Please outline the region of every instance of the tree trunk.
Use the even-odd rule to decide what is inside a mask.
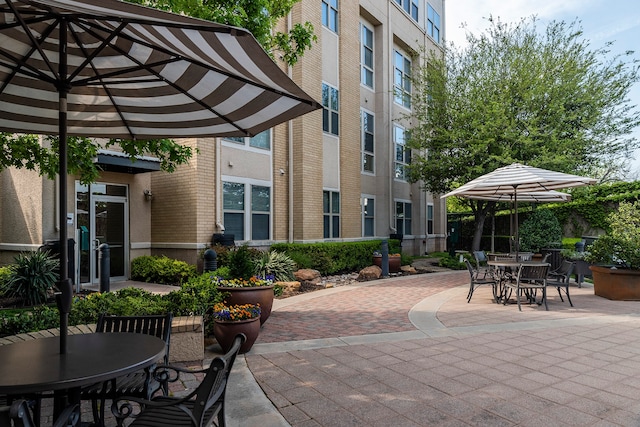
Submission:
[[[478,201],[472,204],[472,210],[474,214],[474,230],[471,251],[476,251],[480,250],[480,245],[485,221],[489,213],[495,210],[496,202]]]

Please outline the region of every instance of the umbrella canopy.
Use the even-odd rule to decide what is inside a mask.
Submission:
[[[539,193],[559,189],[589,185],[597,183],[595,179],[538,168],[515,163],[508,166],[502,167],[479,177],[440,197],[457,196],[478,199],[502,201],[503,197],[512,198],[515,208],[515,221],[518,225],[518,216],[517,205],[521,197],[541,197]],[[516,254],[518,251],[518,228],[516,225],[515,230]],[[555,193],[548,197],[559,197]]]
[[[554,190],[549,190],[551,191],[544,192],[518,193],[518,202],[541,203],[566,202],[571,201],[571,194],[561,192]],[[510,216],[510,236],[513,236],[514,223],[513,216],[515,211],[517,217],[517,206],[515,206],[514,200],[515,194],[513,193],[495,194],[481,196],[476,195],[464,196],[470,199],[486,200],[500,202],[509,202],[511,211]],[[494,232],[495,224],[493,224],[492,229],[491,250],[494,251]],[[496,218],[492,216],[494,223]],[[457,196],[463,196],[461,193]]]
[[[514,194],[519,198],[519,193],[532,193],[595,184],[596,180],[591,178],[547,170],[515,163],[508,166],[502,167],[479,177],[446,194],[441,197],[456,196],[466,197],[475,196],[491,196],[501,194]]]
[[[0,130],[7,132],[60,135],[60,247],[61,277],[58,304],[61,314],[61,353],[66,351],[67,319],[71,303],[72,289],[67,270],[67,136],[139,139],[226,136],[252,136],[277,124],[322,107],[305,93],[279,68],[246,30],[191,18],[114,0],[0,0]]]

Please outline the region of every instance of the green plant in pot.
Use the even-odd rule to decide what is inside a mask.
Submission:
[[[589,263],[600,264],[589,267],[594,274],[594,288],[596,294],[611,299],[640,300],[640,200],[633,203],[627,202],[621,202],[617,210],[611,213],[608,218],[609,228],[608,232],[599,238],[591,245],[587,247],[588,254],[585,258]]]
[[[217,279],[217,286],[219,291],[228,294],[224,298],[224,302],[228,305],[259,304],[261,309],[260,322],[261,326],[266,321],[271,312],[274,296],[274,286],[273,277],[269,276],[262,278],[253,276],[248,279],[239,278],[229,279]]]
[[[225,353],[231,348],[235,336],[241,333],[245,334],[246,340],[240,349],[240,353],[244,353],[250,350],[258,336],[260,329],[260,324],[259,320],[261,313],[261,308],[259,304],[250,304],[228,305],[219,303],[214,305],[214,310],[213,314],[214,322],[214,336],[222,348]]]

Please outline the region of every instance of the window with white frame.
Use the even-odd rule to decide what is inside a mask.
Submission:
[[[427,234],[430,235],[434,234],[434,208],[433,204],[429,203],[427,205],[426,220],[427,218]]]
[[[245,224],[245,184],[241,183],[223,182],[223,213],[225,233],[229,234],[233,234],[236,240],[244,240]]]
[[[373,88],[374,82],[374,73],[373,69],[374,65],[374,61],[373,30],[363,23],[361,23],[361,83],[369,88]]]
[[[440,43],[440,27],[441,29],[440,20],[440,16],[431,5],[427,2],[427,34],[431,37],[438,43]]]
[[[270,150],[271,140],[271,130],[266,130],[258,134],[253,137],[224,137],[223,140],[229,141],[247,146],[266,150]]]
[[[340,193],[333,191],[323,191],[323,220],[324,238],[340,238]]]
[[[338,17],[338,0],[322,0],[322,25],[331,30],[337,33],[338,29],[337,27]]]
[[[370,237],[375,236],[375,199],[368,197],[363,197],[362,215],[363,233],[363,237]]]
[[[234,234],[235,240],[246,240],[250,235],[252,240],[270,240],[270,209],[271,191],[270,187],[250,184],[231,182],[223,182],[223,213],[225,233]],[[250,209],[246,208],[248,205]]]
[[[396,201],[396,232],[403,235],[412,235],[412,204],[409,202],[400,201]]]
[[[396,0],[396,3],[400,5],[405,11],[408,14],[417,22],[419,18],[418,17],[419,6],[418,5],[418,0]]]
[[[251,232],[252,240],[270,240],[270,187],[253,185],[251,187]]]
[[[406,145],[406,130],[402,127],[394,123],[393,128],[393,139],[395,150],[394,168],[395,172],[395,178],[401,180],[407,180],[407,170],[406,166],[411,162],[411,154],[410,150]]]
[[[361,125],[362,171],[369,173],[375,173],[374,164],[374,116],[367,111],[361,110]]]
[[[411,96],[412,90],[410,77],[411,73],[411,60],[398,50],[394,50],[394,101],[398,104],[411,109]]]
[[[323,82],[322,87],[323,120],[323,131],[335,135],[339,135],[339,90]]]

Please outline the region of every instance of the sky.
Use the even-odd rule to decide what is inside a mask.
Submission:
[[[487,19],[490,15],[505,23],[517,23],[520,19],[536,15],[542,25],[554,20],[570,23],[576,20],[580,20],[584,38],[589,41],[593,49],[604,47],[607,42],[615,42],[611,48],[612,53],[620,53],[629,50],[635,51],[633,57],[640,60],[640,0],[562,0],[556,1],[536,0],[445,0],[445,22],[446,40],[454,42],[458,46],[465,46],[465,30],[478,35],[488,27]],[[640,179],[640,150],[637,150],[631,160],[631,170],[628,178]],[[629,95],[631,102],[640,108],[640,83],[636,83]],[[640,141],[640,127],[632,134]],[[466,29],[460,28],[464,22]]]

